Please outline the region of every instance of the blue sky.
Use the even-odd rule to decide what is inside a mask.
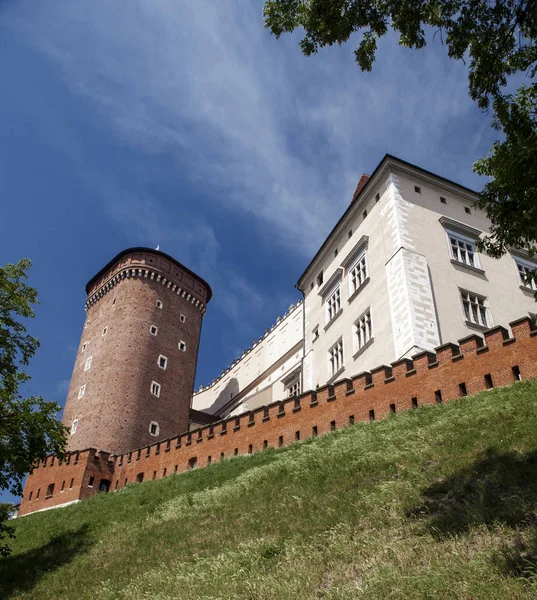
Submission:
[[[400,48],[394,35],[382,40],[373,73],[361,73],[353,61],[353,44],[330,48],[311,58],[303,57],[298,47],[299,34],[276,39],[262,26],[262,0],[132,0],[128,3],[115,0],[11,0],[0,4],[0,67],[2,72],[0,158],[0,264],[31,257],[30,284],[39,290],[40,303],[29,331],[41,340],[41,347],[31,364],[32,381],[25,391],[64,403],[84,316],[85,282],[117,253],[128,246],[159,246],[210,282],[214,292],[203,326],[196,384],[208,383],[300,296],[293,285],[347,205],[361,173],[370,173],[387,152],[478,190],[484,182],[470,172],[473,161],[486,154],[495,137],[489,126],[490,117],[480,112],[467,96],[467,68],[448,59],[438,39],[423,52]]]

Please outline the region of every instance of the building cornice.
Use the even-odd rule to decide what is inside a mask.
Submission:
[[[158,268],[148,267],[134,267],[131,265],[126,265],[118,270],[111,278],[107,280],[88,297],[85,304],[86,311],[102,298],[118,284],[125,279],[138,278],[149,279],[161,284],[186,300],[198,308],[204,314],[206,311],[206,304],[189,291],[184,289],[161,273]]]

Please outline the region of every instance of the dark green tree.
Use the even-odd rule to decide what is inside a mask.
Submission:
[[[57,419],[57,415],[61,408],[57,403],[44,401],[42,397],[23,398],[19,392],[19,387],[30,379],[23,369],[27,365],[39,346],[38,340],[29,335],[22,321],[34,317],[33,305],[38,302],[36,290],[26,284],[27,271],[31,265],[30,259],[22,259],[16,265],[10,264],[0,268],[0,490],[7,490],[16,495],[21,495],[24,476],[36,462],[45,458],[48,454],[55,453],[61,456],[65,450],[66,436],[67,429]],[[0,528],[0,540],[10,533],[10,528],[3,524]],[[0,547],[0,555],[8,552],[7,546]],[[0,523],[5,518],[6,514],[0,514]]]
[[[493,224],[491,235],[482,240],[481,247],[497,257],[502,255],[510,245],[531,250],[537,241],[537,212],[535,191],[537,187],[537,84],[535,80],[537,69],[537,0],[266,0],[263,13],[266,27],[277,37],[301,27],[305,34],[299,45],[306,56],[315,53],[322,47],[346,43],[353,34],[357,35],[357,47],[354,52],[357,64],[364,71],[371,71],[374,62],[378,41],[392,29],[398,33],[400,45],[418,50],[427,46],[426,27],[432,28],[445,46],[449,57],[464,61],[469,70],[469,94],[482,110],[493,108],[493,125],[503,136],[494,145],[489,154],[474,165],[474,171],[492,178],[481,194],[479,204],[487,213]],[[527,79],[514,96],[507,93],[509,76],[518,75]]]

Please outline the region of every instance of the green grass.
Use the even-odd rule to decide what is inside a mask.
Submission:
[[[371,424],[361,424],[289,447],[226,460],[215,465],[158,481],[135,484],[113,494],[101,494],[86,502],[16,520],[12,557],[0,560],[0,598],[77,599],[335,599],[517,599],[537,597],[537,382],[519,382],[508,388],[494,390],[443,405],[411,411]]]

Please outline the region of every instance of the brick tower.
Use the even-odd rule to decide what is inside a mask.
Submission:
[[[121,252],[96,274],[87,284],[86,319],[73,371],[62,422],[71,430],[68,446],[70,451],[92,448],[118,454],[143,446],[187,430],[193,388],[202,318],[212,294],[210,286],[202,279],[170,256],[147,248],[131,248]]]

